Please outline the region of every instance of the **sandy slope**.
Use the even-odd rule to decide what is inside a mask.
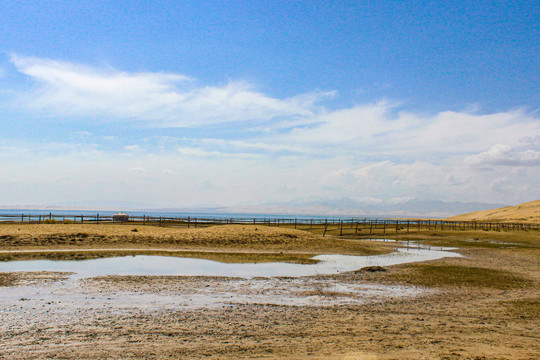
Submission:
[[[540,223],[540,200],[536,200],[534,201],[528,202],[515,206],[509,206],[496,209],[481,211],[477,211],[448,218],[448,220],[489,220],[514,222],[529,222]]]

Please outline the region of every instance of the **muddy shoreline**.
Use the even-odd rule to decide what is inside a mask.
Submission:
[[[73,358],[99,359],[104,358],[160,359],[187,358],[236,359],[240,358],[337,359],[535,359],[540,355],[540,242],[537,234],[532,234],[523,247],[482,247],[485,242],[476,241],[477,247],[458,248],[463,257],[385,267],[382,272],[362,270],[333,275],[296,278],[245,279],[221,277],[173,276],[109,276],[73,281],[64,273],[28,273],[0,274],[0,358],[12,359]],[[388,244],[361,244],[364,248],[388,251]],[[274,245],[250,248],[256,251],[275,251]],[[520,239],[509,234],[505,242],[520,243]],[[441,238],[447,244],[450,238]]]

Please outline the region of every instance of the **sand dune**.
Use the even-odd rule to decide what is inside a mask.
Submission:
[[[447,220],[486,220],[510,222],[527,222],[540,223],[540,200],[535,200],[515,206],[510,206],[494,209],[482,211],[478,211],[451,217]]]

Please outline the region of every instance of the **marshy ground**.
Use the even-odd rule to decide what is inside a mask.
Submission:
[[[426,231],[386,237],[419,242],[426,245],[455,247],[463,257],[392,266],[381,269],[361,270],[341,274],[293,279],[245,279],[221,277],[147,276],[110,276],[80,280],[75,284],[65,273],[0,273],[0,315],[0,358],[180,358],[399,359],[534,359],[540,356],[540,233],[536,231],[503,232],[487,231]],[[56,259],[116,256],[125,252],[200,257],[221,261],[242,262],[272,261],[307,262],[313,255],[329,253],[372,255],[390,252],[397,243],[331,238],[299,230],[258,226],[219,226],[202,229],[174,229],[164,228],[123,225],[15,225],[0,225],[0,258],[4,260],[45,258]],[[360,290],[353,294],[342,291],[347,286],[382,289],[379,293]],[[43,290],[37,298],[25,298],[25,289],[38,287]],[[294,299],[315,299],[314,303],[283,303],[292,294]],[[209,304],[203,299],[219,299]],[[361,299],[351,304],[350,298]]]

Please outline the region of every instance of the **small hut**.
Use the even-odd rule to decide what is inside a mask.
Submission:
[[[125,213],[121,212],[119,212],[113,215],[113,221],[116,222],[125,222],[129,221],[129,215]]]

